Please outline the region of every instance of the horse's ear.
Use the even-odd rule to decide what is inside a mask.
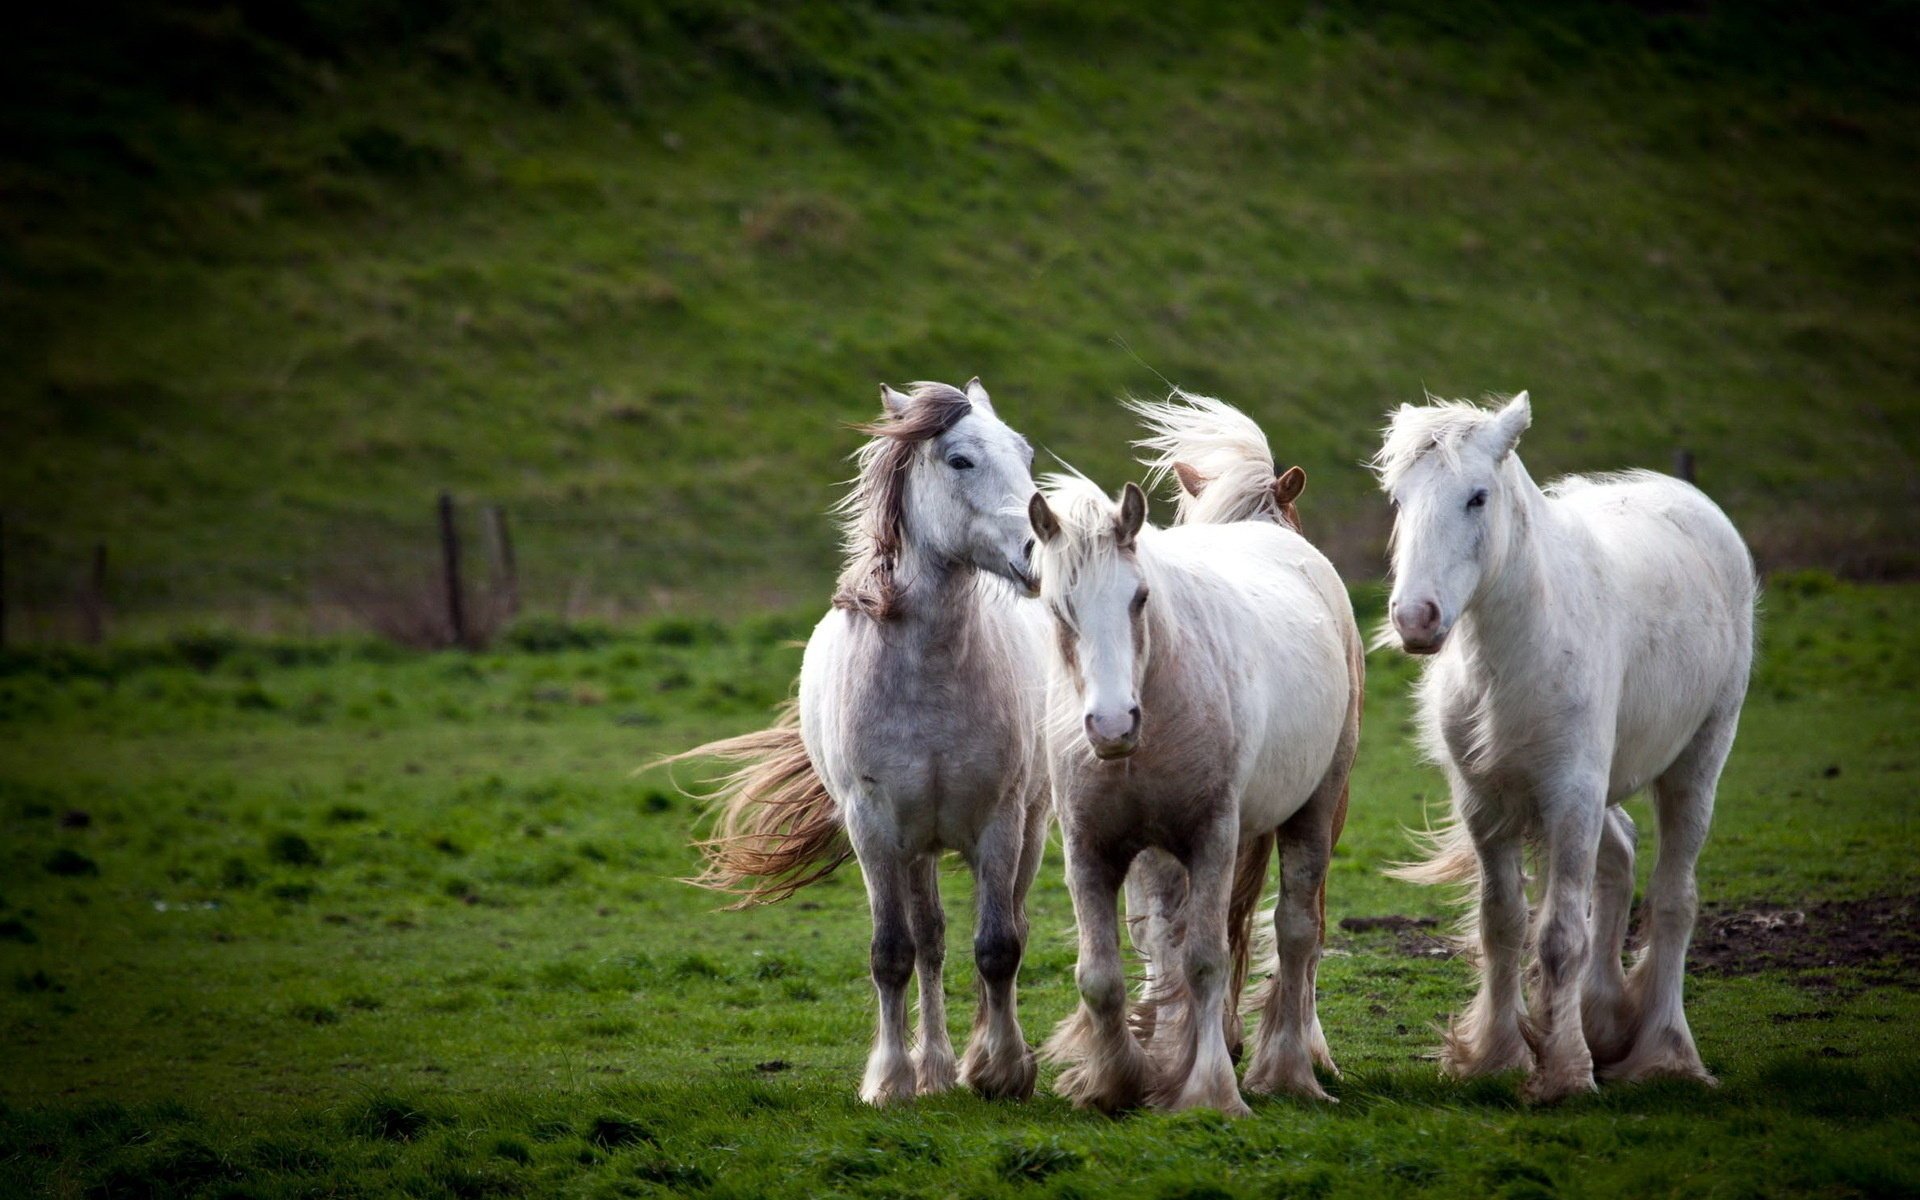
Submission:
[[[1296,500],[1303,492],[1306,485],[1306,474],[1300,466],[1296,465],[1289,468],[1274,480],[1272,490],[1276,503],[1283,508]]]
[[[1145,521],[1147,503],[1144,491],[1135,483],[1130,481],[1124,486],[1120,499],[1120,507],[1116,522],[1117,543],[1123,548],[1131,546]]]
[[[977,375],[965,385],[965,392],[970,402],[989,413],[993,412],[992,404],[988,393]]]
[[[1060,525],[1057,518],[1048,505],[1042,493],[1036,491],[1029,500],[1028,511],[1031,526],[1037,539],[1042,543],[1049,543],[1060,533]]]
[[[880,392],[883,405],[888,414],[896,419],[903,419],[912,403],[910,396],[893,389],[883,381],[880,385]]]
[[[1209,480],[1196,469],[1185,462],[1175,461],[1172,469],[1182,489],[1190,496],[1199,497]]]
[[[1497,414],[1494,421],[1494,447],[1496,461],[1511,453],[1531,422],[1530,401],[1528,392],[1524,390],[1515,395]]]

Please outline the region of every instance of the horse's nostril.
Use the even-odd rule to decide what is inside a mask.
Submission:
[[[1025,541],[1022,548],[1023,557],[1029,561],[1031,560],[1035,544],[1035,540],[1030,538]]]
[[[1129,737],[1133,737],[1138,735],[1141,723],[1141,710],[1138,705],[1134,705],[1129,710],[1130,722]]]
[[[1422,608],[1422,618],[1424,625],[1431,627],[1438,626],[1440,619],[1440,612],[1436,603],[1430,600],[1425,602]]]

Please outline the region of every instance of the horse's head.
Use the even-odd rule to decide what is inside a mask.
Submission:
[[[1520,480],[1513,449],[1530,422],[1529,398],[1525,391],[1494,411],[1459,402],[1401,407],[1391,418],[1382,449],[1372,462],[1396,509],[1392,541],[1393,588],[1389,602],[1389,620],[1404,649],[1415,654],[1434,654],[1505,553],[1512,530],[1514,485]]]
[[[1139,746],[1142,720],[1140,693],[1148,651],[1146,609],[1148,592],[1135,541],[1146,519],[1146,497],[1138,485],[1128,482],[1117,501],[1107,499],[1093,484],[1079,477],[1050,477],[1049,495],[1035,492],[1027,509],[1038,547],[1042,597],[1054,621],[1062,664],[1082,702],[1083,728],[1095,756],[1104,759],[1124,758]]]
[[[941,383],[918,383],[907,394],[882,385],[882,398],[890,419],[884,428],[903,445],[897,464],[899,538],[933,561],[968,564],[1007,579],[1026,595],[1038,594],[1031,559],[1031,537],[1024,500],[1033,490],[1031,445],[995,415],[988,393],[976,377],[962,391]]]

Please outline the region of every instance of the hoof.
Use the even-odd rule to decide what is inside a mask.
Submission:
[[[957,1066],[950,1050],[944,1048],[936,1052],[923,1051],[916,1054],[914,1067],[916,1092],[924,1095],[941,1093],[954,1087],[958,1078]]]
[[[961,1080],[983,1098],[1023,1100],[1031,1099],[1037,1079],[1037,1059],[1032,1049],[1020,1042],[1013,1044],[1012,1051],[991,1055],[983,1052],[976,1055],[974,1047],[970,1047],[961,1069]]]
[[[1523,1090],[1523,1098],[1530,1104],[1538,1106],[1553,1105],[1580,1095],[1593,1093],[1598,1090],[1591,1068],[1583,1070],[1567,1069],[1536,1073],[1529,1078]]]
[[[870,1062],[859,1094],[862,1101],[875,1107],[888,1107],[911,1100],[917,1094],[917,1083],[913,1064],[905,1056],[890,1062],[876,1058]]]

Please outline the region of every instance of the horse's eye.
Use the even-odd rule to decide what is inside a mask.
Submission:
[[[1487,490],[1483,488],[1476,490],[1467,502],[1467,508],[1471,510],[1483,508],[1488,498]]]
[[[974,468],[974,463],[963,455],[953,455],[946,460],[948,466],[956,470],[967,470]]]
[[[1147,588],[1141,587],[1135,594],[1130,605],[1130,612],[1136,615],[1143,611],[1148,598],[1149,592]]]

